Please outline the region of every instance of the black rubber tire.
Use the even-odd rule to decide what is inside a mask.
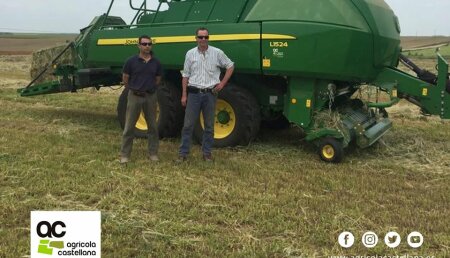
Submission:
[[[158,89],[157,93],[159,110],[158,125],[159,137],[161,138],[174,137],[179,135],[183,123],[184,113],[180,100],[181,98],[181,93],[179,89],[169,81],[165,81]],[[128,89],[125,88],[120,95],[117,107],[117,111],[119,123],[122,129],[124,129],[127,103]],[[135,127],[135,137],[142,138],[147,137],[147,130],[141,130]]]
[[[184,119],[184,109],[181,105],[181,90],[174,85],[171,81],[165,81],[163,85],[159,88],[157,92],[158,96],[159,112],[158,125],[159,134],[160,138],[176,137],[180,134]]]
[[[265,128],[273,129],[278,130],[289,128],[290,124],[289,120],[282,114],[280,114],[274,118],[270,120],[264,120],[261,122],[261,126]]]
[[[119,97],[117,108],[118,121],[123,131],[125,125],[126,115],[127,103],[127,99],[129,90],[125,87],[124,89]],[[147,130],[141,130],[137,128],[135,128],[135,137],[140,138],[145,138],[147,134]]]
[[[232,84],[229,84],[219,92],[218,99],[221,99],[227,102],[234,110],[236,118],[236,124],[233,131],[226,137],[221,139],[214,138],[214,147],[230,147],[240,145],[244,146],[249,145],[256,136],[259,131],[261,121],[260,108],[254,96],[247,90],[241,87],[238,87]],[[200,123],[200,118],[194,129],[194,139],[198,142],[202,142],[203,129]]]
[[[385,108],[379,108],[379,112],[382,116],[384,118],[389,118],[389,114],[386,110]]]
[[[341,142],[338,140],[332,137],[326,137],[322,139],[321,139],[319,143],[319,148],[318,153],[321,159],[324,161],[332,163],[339,163],[343,160],[344,154],[343,146]],[[333,152],[329,157],[324,154],[325,153],[324,149],[327,148],[332,148]]]
[[[358,99],[350,99],[350,107],[353,109],[360,109],[364,107],[364,102],[362,100]]]

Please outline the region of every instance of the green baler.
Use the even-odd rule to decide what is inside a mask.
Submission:
[[[361,148],[369,147],[393,126],[384,109],[404,98],[421,107],[424,114],[438,115],[444,119],[450,118],[450,87],[447,62],[438,54],[438,76],[419,68],[401,54],[399,22],[392,10],[383,0],[282,0],[160,0],[157,10],[149,10],[145,0],[136,8],[130,0],[130,6],[136,13],[131,24],[127,24],[119,17],[108,15],[114,4],[113,0],[106,14],[96,17],[89,26],[83,29],[77,39],[67,47],[66,51],[72,51],[74,58],[72,65],[57,65],[57,60],[52,61],[61,80],[28,86],[19,90],[22,96],[26,96],[71,91],[87,87],[98,87],[120,84],[122,66],[127,58],[136,53],[137,38],[144,34],[151,36],[155,44],[153,49],[164,66],[164,85],[158,90],[159,110],[159,130],[162,137],[176,136],[179,132],[183,121],[183,110],[180,104],[181,75],[185,52],[195,46],[194,32],[199,27],[207,27],[210,32],[210,44],[222,49],[235,63],[235,73],[227,86],[220,92],[216,110],[215,143],[216,147],[246,145],[257,135],[261,122],[278,126],[289,123],[299,126],[306,132],[306,139],[319,147],[320,158],[330,162],[340,162],[343,156],[343,150],[352,140]],[[364,101],[354,96],[364,85],[371,85],[390,96],[388,100],[375,103]],[[122,126],[125,120],[126,88],[119,99],[118,113]],[[416,72],[417,76],[409,75],[396,68],[400,60]],[[143,135],[148,128],[142,116],[136,125],[136,135]],[[193,136],[200,140],[202,130],[202,122],[200,118]]]

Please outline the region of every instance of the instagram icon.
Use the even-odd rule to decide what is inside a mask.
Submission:
[[[368,231],[370,232],[367,232],[363,235],[362,240],[363,245],[368,248],[372,248],[376,246],[378,242],[378,237],[374,232]]]

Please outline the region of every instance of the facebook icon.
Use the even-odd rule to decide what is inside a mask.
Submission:
[[[345,248],[350,248],[354,243],[354,235],[350,232],[343,232],[339,235],[338,239],[339,245]]]

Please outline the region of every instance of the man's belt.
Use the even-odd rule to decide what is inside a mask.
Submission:
[[[190,93],[211,93],[213,92],[213,88],[207,88],[203,89],[195,87],[189,86],[187,88],[187,92]]]
[[[131,90],[135,96],[144,97],[145,97],[146,93],[151,94],[155,93],[157,91],[155,90],[148,90],[144,92],[141,91]]]

